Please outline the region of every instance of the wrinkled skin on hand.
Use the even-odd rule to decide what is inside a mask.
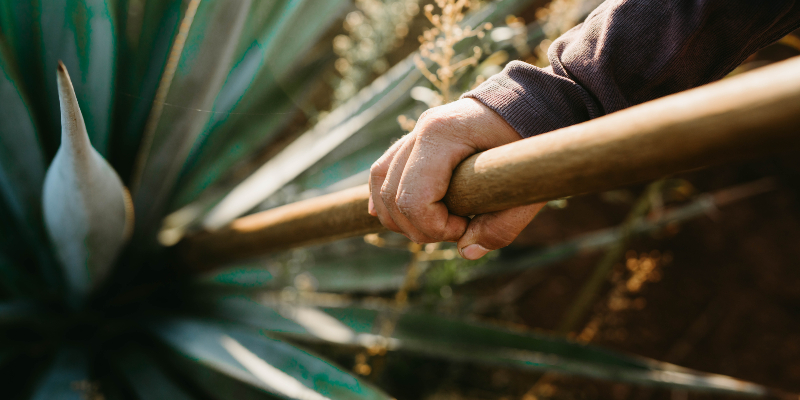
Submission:
[[[520,135],[500,116],[477,100],[468,98],[427,110],[420,118],[413,131],[391,146],[371,167],[369,213],[377,217],[387,229],[400,233],[417,243],[431,243],[445,241],[456,242],[461,255],[468,259],[479,259],[490,251],[509,245],[530,222],[545,203],[540,203],[476,216],[472,219],[450,214],[442,200],[447,191],[453,171],[460,162],[476,153],[521,139]]]

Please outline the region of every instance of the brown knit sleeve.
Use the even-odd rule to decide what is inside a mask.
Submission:
[[[607,0],[587,17],[585,21],[563,35],[551,45],[547,55],[552,66],[543,69],[518,61],[509,63],[504,70],[463,96],[478,99],[504,117],[524,138],[592,119],[634,105],[721,79],[753,53],[800,27],[800,1],[777,0],[763,1],[741,0],[681,0],[667,1],[645,0]]]

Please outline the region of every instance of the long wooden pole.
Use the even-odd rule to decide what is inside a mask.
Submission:
[[[456,169],[444,202],[452,213],[460,215],[480,214],[522,205],[604,190],[717,164],[800,148],[800,56],[795,58],[698,88],[659,99],[593,120],[482,152],[467,159]],[[193,270],[205,270],[239,259],[248,258],[274,251],[378,231],[383,229],[377,220],[367,214],[368,187],[363,186],[287,205],[238,219],[225,228],[212,232],[200,232],[187,237],[179,244],[178,251]]]

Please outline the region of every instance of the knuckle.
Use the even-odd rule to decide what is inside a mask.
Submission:
[[[418,241],[418,243],[427,243],[444,241],[448,239],[447,237],[445,226],[437,224],[432,218],[425,218],[422,212],[424,207],[416,197],[407,192],[403,192],[395,198],[397,208],[425,237]]]
[[[448,125],[450,118],[448,114],[443,113],[438,110],[434,108],[426,111],[420,116],[420,121],[422,124],[423,129],[421,131],[423,133],[430,130],[438,130]]]
[[[401,213],[405,215],[406,217],[410,217],[414,215],[415,210],[417,210],[419,206],[417,200],[413,194],[413,193],[406,191],[402,191],[395,196],[394,201]]]
[[[425,110],[421,115],[420,114],[419,121],[426,121],[429,117],[430,119],[432,115],[436,113],[436,107]]]
[[[384,204],[388,205],[393,203],[395,199],[395,195],[394,191],[389,188],[385,184],[381,187],[380,192],[380,196]]]
[[[385,177],[386,173],[386,168],[384,164],[383,159],[379,159],[372,164],[370,168],[370,176],[373,177],[377,178],[381,178]]]

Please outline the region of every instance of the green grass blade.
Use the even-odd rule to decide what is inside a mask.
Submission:
[[[321,358],[253,329],[221,325],[193,320],[167,320],[154,325],[153,332],[176,353],[179,369],[216,398],[227,399],[235,389],[238,399],[270,398],[275,397],[293,399],[343,399],[362,400],[391,398],[371,386]]]
[[[176,181],[193,142],[208,120],[210,110],[229,70],[233,53],[239,38],[250,4],[250,0],[239,0],[234,2],[201,2],[185,39],[179,35],[173,44],[170,57],[175,59],[175,64],[170,64],[162,77],[154,105],[150,113],[131,182],[139,234],[149,237],[157,229]]]
[[[83,351],[73,348],[64,348],[57,355],[52,365],[39,382],[31,399],[34,400],[49,400],[53,399],[66,400],[82,400],[86,398],[86,392],[82,388],[88,389],[91,384],[89,372],[89,361],[87,356]]]

